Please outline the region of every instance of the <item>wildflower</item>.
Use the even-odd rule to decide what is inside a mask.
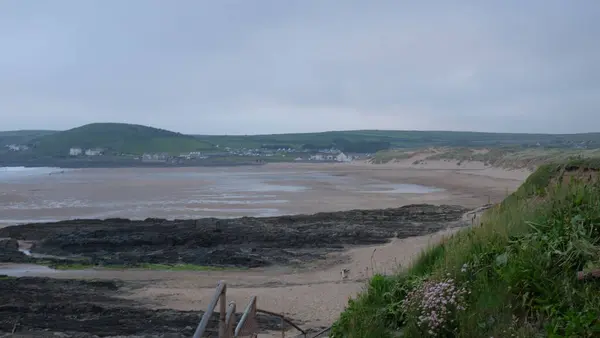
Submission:
[[[458,287],[453,278],[449,278],[439,281],[426,281],[414,289],[410,291],[402,303],[402,307],[405,313],[415,313],[417,319],[415,324],[422,330],[433,337],[439,336],[446,330],[451,329],[451,325],[455,322],[453,317],[456,311],[463,311],[465,308],[465,296],[468,291],[465,287]]]

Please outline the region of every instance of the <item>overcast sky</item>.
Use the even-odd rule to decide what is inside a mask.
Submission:
[[[0,0],[0,130],[25,129],[66,129],[93,122],[121,122],[143,124],[188,133],[221,134],[248,134],[360,129],[457,130],[562,133],[600,131],[600,0],[407,1],[397,0],[77,0]]]

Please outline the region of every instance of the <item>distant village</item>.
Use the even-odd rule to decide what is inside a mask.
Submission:
[[[273,158],[271,161],[324,162],[351,162],[357,160],[365,160],[371,158],[372,154],[364,153],[348,153],[335,148],[315,149],[305,149],[283,148],[273,149],[272,147],[250,148],[241,148],[221,147],[216,145],[217,151],[209,151],[205,152],[195,151],[183,153],[176,155],[165,153],[145,153],[141,155],[125,154],[115,154],[104,149],[100,148],[85,148],[74,146],[65,151],[65,155],[72,157],[86,157],[113,156],[127,158],[144,162],[157,162],[180,163],[191,161],[196,161],[214,158],[249,157],[258,162],[266,162]],[[567,140],[554,140],[547,144],[543,144],[539,142],[528,146],[533,147],[559,146],[557,148],[587,149],[591,147],[591,141],[576,142]],[[3,146],[10,152],[25,152],[32,149],[31,145],[19,144],[11,144]]]
[[[121,154],[118,156],[127,156],[139,161],[148,163],[155,162],[163,162],[178,163],[188,161],[195,161],[212,158],[235,157],[241,157],[264,158],[265,162],[268,159],[276,156],[283,160],[300,162],[301,161],[307,162],[311,161],[328,162],[351,162],[355,160],[370,158],[371,154],[347,154],[335,148],[314,150],[301,150],[289,148],[272,149],[258,148],[249,148],[251,149],[242,148],[238,149],[226,147],[221,151],[200,152],[198,151],[183,153],[178,155],[174,155],[167,153],[145,153],[142,155],[134,155]],[[69,149],[69,156],[74,157],[88,157],[101,156],[105,155],[105,151],[100,148],[93,148],[85,149],[78,147],[73,147]]]
[[[127,154],[123,153],[117,154],[112,151],[96,147],[88,148],[73,146],[65,150],[64,156],[75,158],[90,158],[104,156],[106,160],[118,160],[119,158],[147,163],[163,163],[182,164],[194,162],[216,160],[228,160],[238,158],[246,158],[250,161],[259,163],[272,162],[339,162],[344,163],[359,160],[369,160],[373,155],[369,153],[349,153],[335,148],[313,149],[279,148],[266,145],[259,148],[242,148],[222,147],[216,144],[216,151],[214,150],[204,152],[196,151],[181,153],[177,155],[162,152],[138,154]],[[542,147],[554,145],[558,148],[588,149],[592,146],[591,141],[577,142],[565,140],[553,141],[548,144],[534,143],[528,147]],[[28,152],[34,149],[32,145],[20,144],[8,144],[3,147],[10,152]]]
[[[216,151],[213,150],[204,152],[196,151],[181,153],[177,155],[162,152],[138,154],[119,154],[100,148],[84,148],[74,146],[65,151],[65,155],[74,158],[108,156],[116,160],[115,157],[148,163],[171,163],[173,164],[195,162],[210,159],[248,158],[248,160],[260,163],[267,162],[343,162],[350,162],[358,160],[366,160],[371,158],[373,154],[365,153],[348,153],[335,148],[313,149],[278,148],[269,147],[253,148],[241,148],[221,147],[217,144]],[[3,146],[10,152],[25,152],[32,149],[30,145],[16,144],[11,144]],[[590,146],[585,142],[567,142],[566,148],[579,149],[585,149]],[[543,147],[544,145],[537,143],[532,147]]]

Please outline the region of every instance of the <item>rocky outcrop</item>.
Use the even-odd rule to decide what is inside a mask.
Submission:
[[[0,250],[2,251],[11,252],[18,251],[19,247],[18,241],[14,239],[8,238],[4,239],[0,239]]]
[[[123,283],[111,281],[64,280],[32,277],[12,278],[0,275],[0,336],[20,337],[78,337],[82,338],[120,336],[127,337],[191,337],[203,313],[199,311],[153,310],[117,296]],[[257,319],[261,330],[276,329],[280,326],[280,318],[260,314]],[[215,313],[209,323],[208,331],[216,335],[219,314]],[[236,322],[242,316],[238,312]]]
[[[202,265],[255,267],[276,264],[287,264],[317,259],[334,250],[339,250],[348,245],[359,245],[385,243],[392,237],[404,238],[432,233],[449,227],[465,225],[461,218],[467,210],[463,207],[444,205],[439,206],[421,204],[381,210],[363,210],[261,218],[246,217],[234,219],[222,219],[210,218],[194,220],[177,220],[149,219],[137,221],[122,219],[92,220],[76,220],[53,223],[21,225],[0,229],[0,237],[38,241],[32,248],[32,252],[62,256],[76,255],[86,257],[97,263],[134,265],[142,263],[186,263]]]
[[[23,253],[19,251],[19,245],[17,240],[9,238],[0,239],[0,262],[25,263],[31,260]]]

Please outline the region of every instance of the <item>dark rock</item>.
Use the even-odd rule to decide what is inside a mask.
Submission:
[[[73,337],[138,336],[166,337],[177,333],[182,337],[191,337],[203,313],[199,311],[155,310],[149,309],[135,302],[118,297],[120,283],[104,281],[60,280],[34,277],[24,277],[20,278],[0,278],[0,336],[9,335],[15,328],[15,336],[32,337],[48,337],[52,336]],[[259,329],[266,330],[279,328],[280,319],[273,316],[258,315]],[[209,332],[217,333],[218,314],[214,313],[208,327]],[[238,312],[236,322],[242,316]]]
[[[134,265],[144,263],[161,263],[165,264],[184,263],[217,266],[234,266],[255,267],[318,259],[323,257],[326,253],[338,250],[348,245],[381,244],[394,237],[404,238],[432,233],[453,226],[462,226],[461,216],[468,210],[459,206],[418,204],[383,210],[353,210],[349,211],[261,218],[245,217],[234,219],[219,219],[175,220],[153,219],[125,221],[121,219],[103,220],[72,220],[53,223],[20,225],[0,229],[0,236],[39,241],[32,249],[33,252],[60,256],[76,255],[86,257],[95,263]]]
[[[23,253],[19,251],[19,245],[17,240],[8,238],[0,239],[0,262],[25,263],[30,261],[29,257]]]
[[[12,251],[18,251],[19,247],[18,241],[17,240],[8,238],[9,239],[0,239],[0,250],[9,252]]]

